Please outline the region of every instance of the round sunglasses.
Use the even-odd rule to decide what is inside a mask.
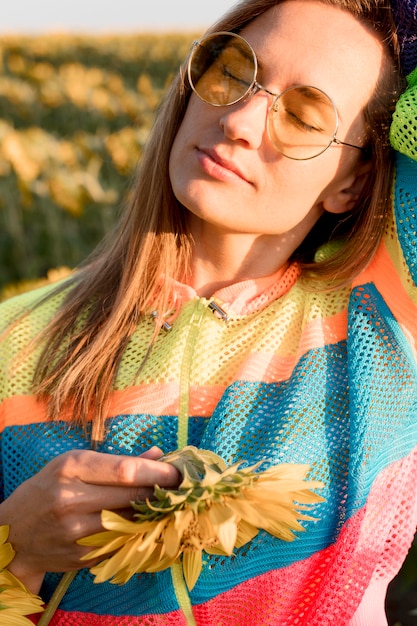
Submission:
[[[284,156],[296,160],[307,160],[320,155],[333,144],[347,146],[364,151],[367,147],[359,146],[342,141],[336,137],[339,122],[336,106],[330,97],[319,88],[308,85],[298,85],[287,88],[280,94],[273,93],[257,81],[258,63],[256,55],[251,45],[240,35],[229,32],[216,32],[194,43],[188,61],[188,77],[191,88],[200,99],[213,106],[226,107],[248,99],[259,91],[263,91],[272,96],[273,100],[268,112],[267,131],[272,143],[277,151]]]

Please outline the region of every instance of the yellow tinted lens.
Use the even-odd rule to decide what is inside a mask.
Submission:
[[[284,91],[274,102],[269,113],[268,124],[268,129],[271,140],[278,151],[284,155],[296,159],[307,159],[316,156],[322,152],[331,144],[337,129],[337,114],[333,103],[327,95],[319,89],[308,86],[299,86]]]
[[[189,80],[194,91],[202,100],[213,105],[222,106],[233,104],[243,98],[252,88],[256,74],[256,60],[252,50],[245,40],[236,35],[227,33],[215,35],[197,43],[189,62]]]

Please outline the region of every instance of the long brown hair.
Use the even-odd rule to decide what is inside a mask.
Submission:
[[[102,437],[107,401],[126,345],[142,317],[155,310],[161,313],[169,309],[169,288],[162,276],[183,280],[187,273],[193,244],[187,228],[187,213],[174,196],[168,174],[168,163],[172,144],[185,113],[190,94],[183,66],[162,103],[138,171],[132,182],[128,202],[119,224],[64,287],[69,289],[64,302],[43,334],[45,345],[35,373],[34,383],[37,396],[48,400],[50,418],[56,418],[62,409],[70,407],[78,423],[86,424],[88,417],[94,416],[93,439]],[[392,168],[392,158],[388,140],[388,130],[393,104],[401,87],[395,30],[387,0],[320,0],[328,4],[346,9],[376,32],[386,48],[389,68],[382,76],[376,92],[365,112],[371,156],[373,165],[366,188],[354,212],[340,223],[333,223],[331,218],[324,217],[297,252],[296,256],[305,272],[312,272],[327,279],[348,280],[369,261],[382,236],[390,191]],[[244,0],[211,27],[211,33],[218,30],[239,32],[251,21],[283,0]],[[336,255],[321,263],[311,262],[315,249],[334,233],[343,235],[347,242]]]

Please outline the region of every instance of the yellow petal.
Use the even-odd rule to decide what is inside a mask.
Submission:
[[[217,544],[215,545],[211,545],[204,548],[204,551],[208,554],[212,555],[231,556],[219,545],[221,544]]]
[[[2,544],[6,542],[8,538],[10,529],[9,525],[0,525],[0,544]]]
[[[15,555],[15,551],[10,543],[4,543],[0,548],[0,569],[5,569],[10,563],[13,559]]]
[[[310,466],[307,464],[299,464],[283,463],[278,465],[272,466],[267,469],[259,474],[262,480],[272,477],[273,480],[279,481],[287,479],[296,480],[303,480],[310,470]]]
[[[250,499],[275,500],[285,502],[303,504],[314,504],[324,501],[323,497],[308,489],[303,489],[300,484],[286,485],[288,486],[280,486],[280,488],[268,488],[263,485],[257,485],[253,488],[248,488],[245,492],[245,497]]]
[[[198,519],[199,531],[202,539],[204,543],[210,543],[214,541],[217,534],[215,529],[211,521],[208,509],[205,509],[198,514]]]
[[[222,523],[219,527],[218,534],[218,538],[219,542],[224,549],[228,555],[232,555],[235,544],[237,535],[237,528],[236,519],[234,518],[226,522]]]
[[[162,544],[158,544],[152,553],[148,555],[147,559],[142,563],[140,571],[149,572],[153,572],[160,571],[163,569],[165,569],[174,563],[178,559],[178,554],[172,557],[167,555],[163,550]]]
[[[96,576],[96,582],[103,582],[111,578],[121,569],[122,569],[132,553],[136,552],[136,547],[140,540],[136,538],[135,540],[131,540],[121,548],[113,555],[98,565],[91,568],[91,572]]]
[[[276,523],[266,524],[264,529],[272,535],[282,540],[290,542],[295,539],[295,535],[289,527],[284,524],[280,524],[279,522],[274,522]],[[295,530],[301,531],[305,530],[301,526]]]
[[[221,546],[226,552],[228,555],[232,554],[236,539],[237,533],[237,522],[241,519],[236,514],[236,513],[226,506],[215,503],[208,510],[208,517],[215,531],[215,533]]]
[[[158,543],[160,542],[150,541],[146,543],[146,549],[142,549],[142,545],[139,550],[138,548],[136,552],[133,558],[134,558],[136,562],[140,563],[140,570],[136,571],[144,571],[144,565],[149,559],[154,560],[155,550],[156,546],[160,544]]]
[[[33,626],[33,622],[25,617],[14,614],[6,611],[0,613],[1,619],[5,620],[2,623],[8,626]]]
[[[148,550],[145,555],[145,553],[135,555],[132,559],[132,563],[129,563],[128,568],[134,568],[136,572],[146,572],[150,566],[151,567],[160,563],[163,552],[162,544],[158,543],[153,546],[152,550]],[[165,559],[173,562],[175,559],[166,555],[165,554]],[[139,556],[141,559],[139,562]]]
[[[4,569],[4,570],[0,571],[0,587],[9,587],[14,588],[14,591],[18,593],[23,591],[28,594],[28,592],[24,584],[17,578],[8,570]]]
[[[231,520],[236,520],[236,512],[229,507],[229,499],[226,500],[227,506],[217,503],[213,503],[211,507],[208,510],[208,515],[211,522],[217,534],[220,525]]]
[[[201,551],[195,550],[191,551],[188,551],[183,554],[182,562],[185,581],[189,590],[192,590],[201,572],[202,566],[202,555]]]
[[[102,526],[108,530],[118,531],[127,534],[137,534],[145,532],[150,528],[153,528],[155,522],[134,522],[126,519],[112,511],[103,510],[101,516]]]
[[[254,526],[260,528],[264,521],[264,518],[252,504],[246,500],[242,498],[236,499],[227,499],[227,507],[236,513],[237,517],[244,519]]]
[[[143,553],[133,552],[128,562],[112,578],[111,582],[115,584],[124,584],[130,580],[132,576],[138,573],[147,571],[147,566],[159,563],[160,551],[156,545],[155,548],[150,555],[146,555]]]
[[[111,531],[107,531],[96,535],[91,535],[77,541],[80,545],[97,547],[81,558],[83,560],[89,560],[114,552],[133,538],[137,537],[137,535],[128,535],[121,533]]]
[[[134,572],[130,572],[126,570],[122,570],[118,572],[114,575],[114,577],[109,581],[113,584],[123,585],[127,583],[131,578],[134,574]],[[96,579],[95,582],[97,582]]]
[[[178,552],[182,535],[178,531],[176,527],[175,518],[172,518],[169,523],[165,531],[163,540],[165,548],[167,555],[172,557],[178,554]]]
[[[255,493],[250,499],[246,500],[247,504],[253,509],[256,509],[257,514],[263,519],[274,519],[279,520],[283,518],[286,519],[290,516],[294,518],[302,517],[302,514],[298,512],[296,503],[290,498],[281,494],[275,498],[271,497],[267,498],[262,497],[260,498],[256,497]],[[247,518],[250,522],[254,523],[253,519]],[[257,526],[264,527],[257,523],[256,523]]]
[[[137,546],[137,552],[144,552],[148,550],[149,546],[153,549],[155,543],[159,540],[162,533],[169,522],[169,518],[164,518],[157,522],[153,522],[153,527],[150,527],[148,531],[143,535],[143,538]]]
[[[235,545],[238,549],[253,539],[259,532],[258,528],[254,526],[245,520],[242,519],[239,523],[237,527],[237,535]]]
[[[116,539],[122,537],[126,536],[117,531],[104,531],[99,533],[98,533],[87,536],[76,541],[79,545],[90,546],[104,546]]]
[[[104,560],[102,561],[96,565],[90,568],[90,572],[95,576],[94,582],[96,583],[103,582],[108,579],[103,578],[103,581],[102,578],[101,573],[104,567],[108,560]]]
[[[170,567],[173,563],[177,561],[177,558],[173,558],[166,555],[162,556],[155,555],[155,559],[151,559],[156,562],[152,563],[150,558],[148,562],[144,564],[144,571],[151,573],[161,571]],[[156,557],[158,556],[158,560]]]
[[[110,554],[114,552],[119,549],[126,544],[133,536],[121,535],[107,544],[89,552],[89,553],[80,558],[84,561],[95,559],[102,556]]]
[[[13,612],[19,615],[28,615],[43,611],[43,601],[36,596],[30,594],[30,592],[26,592],[19,595],[14,594],[14,590],[2,590],[0,607],[5,607],[12,613]],[[2,616],[3,617],[1,608],[0,610],[0,621]]]
[[[294,491],[299,490],[303,491],[313,489],[319,489],[324,487],[323,482],[312,480],[310,481],[304,480],[310,468],[308,465],[298,464],[282,464],[280,465],[271,467],[263,472],[258,474],[256,484],[263,488],[278,491]]]
[[[174,513],[174,519],[175,527],[180,537],[182,537],[184,533],[192,522],[195,517],[195,513],[191,508],[187,506],[187,507],[181,510]]]

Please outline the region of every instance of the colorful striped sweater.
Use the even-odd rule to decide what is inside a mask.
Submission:
[[[130,341],[111,397],[106,438],[99,451],[135,456],[155,444],[167,452],[188,444],[214,451],[228,461],[308,463],[311,467],[309,478],[323,481],[325,502],[314,507],[315,520],[303,522],[306,530],[289,544],[262,531],[231,557],[206,556],[199,580],[189,596],[176,570],[138,575],[125,585],[95,584],[87,569],[78,573],[50,624],[58,626],[186,625],[211,626],[323,625],[378,626],[385,624],[384,601],[387,585],[399,569],[412,542],[417,523],[417,374],[415,344],[417,337],[417,263],[415,234],[417,230],[417,162],[399,155],[395,191],[395,214],[387,226],[385,237],[371,263],[350,286],[336,291],[310,292],[303,287],[296,264],[273,276],[224,288],[212,300],[229,312],[228,322],[212,312],[209,301],[199,297],[187,286],[175,285],[177,312],[171,332],[161,331],[145,368],[137,376],[137,367],[147,348],[154,321],[144,321]],[[0,403],[2,482],[4,498],[51,459],[66,450],[90,447],[82,431],[63,420],[51,423],[45,418],[45,409],[31,394],[31,380],[36,354],[28,357],[7,377],[6,366],[51,317],[60,300],[55,296],[17,325],[0,345]],[[21,310],[39,296],[39,291],[8,300],[0,308],[1,325],[12,322]],[[47,602],[61,576],[48,574],[41,592]],[[403,190],[415,189],[414,198]]]

